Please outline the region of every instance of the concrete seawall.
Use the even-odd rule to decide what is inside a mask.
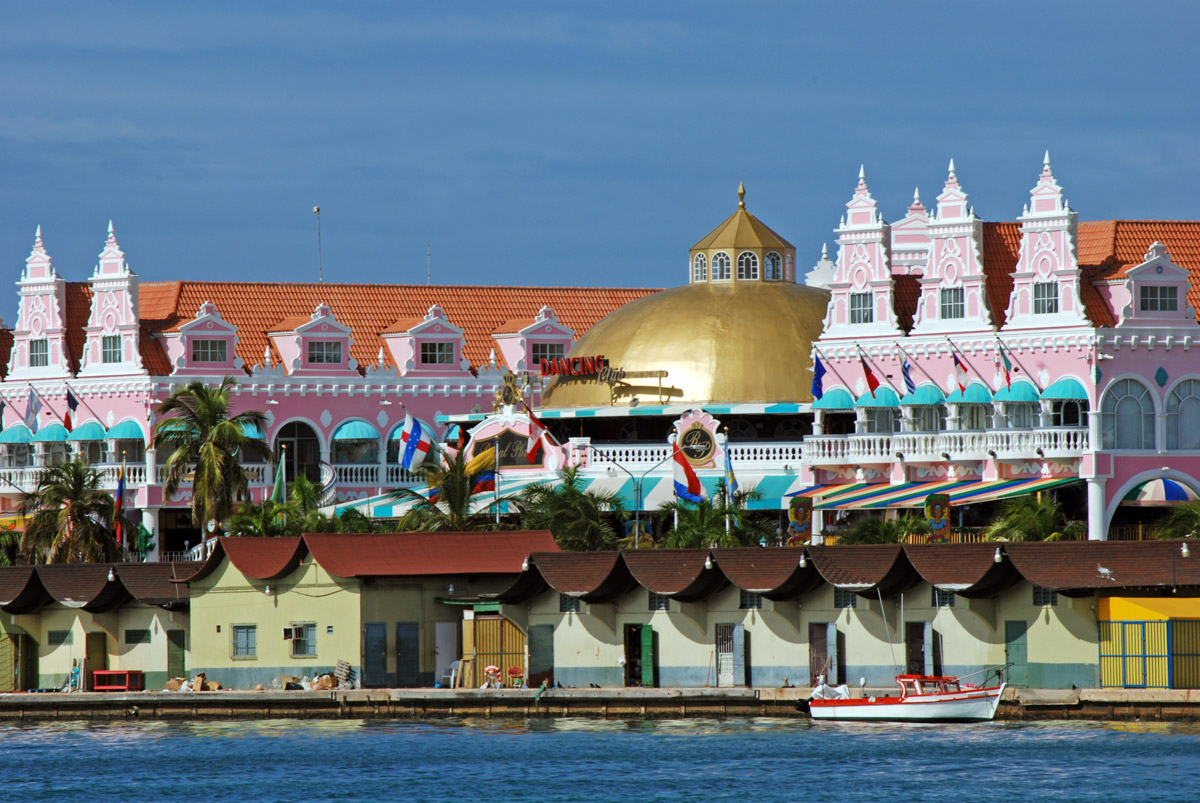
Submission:
[[[57,720],[111,721],[130,720],[210,720],[287,718],[310,719],[375,719],[581,717],[602,719],[760,717],[805,718],[794,707],[795,701],[808,696],[808,689],[556,689],[545,692],[538,701],[535,690],[384,690],[264,692],[228,691],[196,693],[174,692],[0,694],[0,723]],[[1200,721],[1200,690],[1142,690],[1108,689],[1057,690],[1011,689],[1005,692],[996,720]]]

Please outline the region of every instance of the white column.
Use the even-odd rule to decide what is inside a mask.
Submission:
[[[1105,499],[1105,479],[1099,478],[1086,479],[1087,492],[1088,534],[1088,540],[1107,540],[1108,528]]]
[[[821,409],[814,410],[813,435],[824,435],[824,425],[825,411]]]
[[[146,474],[145,485],[149,486],[157,484],[157,466],[156,449],[152,446],[145,449],[145,470]]]

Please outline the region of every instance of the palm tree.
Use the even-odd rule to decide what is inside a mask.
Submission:
[[[724,483],[721,479],[712,500],[705,499],[697,503],[676,499],[659,509],[677,515],[677,524],[667,535],[663,546],[670,548],[684,548],[752,546],[774,541],[778,535],[771,521],[746,509],[747,503],[760,499],[761,495],[756,491],[735,491],[731,500],[727,500]]]
[[[625,519],[626,511],[620,498],[616,493],[584,490],[576,466],[560,470],[558,483],[539,483],[525,487],[520,493],[517,504],[521,512],[522,526],[528,529],[550,529],[560,548],[569,551],[593,551],[614,549],[617,545],[617,530],[613,522]]]
[[[1086,523],[1081,521],[1068,521],[1060,503],[1052,495],[1034,495],[1010,498],[1004,502],[999,515],[988,527],[985,533],[986,540],[1017,541],[1037,541],[1076,540],[1086,536]]]
[[[231,536],[278,537],[300,534],[304,520],[291,503],[276,504],[268,498],[259,503],[246,502],[229,519],[227,531]]]
[[[36,489],[22,495],[20,507],[26,517],[26,529],[21,539],[20,550],[25,559],[37,563],[64,563],[113,561],[119,552],[113,528],[115,521],[115,501],[112,495],[101,489],[101,475],[81,459],[50,466],[39,473]],[[135,532],[133,523],[123,519],[125,531],[131,534]]]
[[[917,516],[907,515],[889,520],[879,516],[870,516],[859,521],[848,530],[839,534],[837,544],[864,544],[903,543],[910,534],[925,534],[930,532],[931,528],[927,520]]]
[[[237,380],[226,376],[216,388],[198,380],[174,389],[169,398],[157,408],[156,413],[163,417],[154,427],[153,441],[160,454],[167,454],[164,495],[169,496],[190,476],[193,487],[192,509],[194,520],[201,523],[212,520],[220,523],[229,516],[238,500],[248,496],[248,479],[241,462],[266,462],[270,460],[270,451],[265,441],[247,433],[261,432],[266,425],[265,413],[255,410],[230,416],[230,399]]]
[[[1156,532],[1156,537],[1162,539],[1176,539],[1195,538],[1200,532],[1200,502],[1193,501],[1174,505],[1163,519]]]
[[[395,501],[412,503],[412,507],[399,520],[398,527],[399,531],[439,531],[458,532],[476,530],[500,529],[494,519],[494,512],[483,511],[476,513],[471,512],[471,498],[475,477],[469,472],[467,461],[459,451],[444,468],[436,458],[431,457],[413,472],[425,480],[431,493],[436,491],[437,499],[431,502],[429,496],[410,489],[396,489],[389,497]],[[499,502],[511,501],[511,497],[500,497]]]

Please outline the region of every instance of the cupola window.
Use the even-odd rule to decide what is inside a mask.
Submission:
[[[702,282],[707,281],[707,261],[704,254],[697,254],[694,259],[693,268],[693,282]]]
[[[1034,284],[1034,314],[1053,314],[1058,312],[1058,284],[1053,282]]]
[[[716,281],[727,281],[731,279],[731,261],[729,255],[723,252],[719,252],[713,255],[712,264],[712,279]]]
[[[960,288],[944,288],[940,290],[940,310],[942,319],[961,319],[965,317],[964,289]]]
[[[1176,312],[1178,307],[1178,288],[1173,286],[1144,285],[1139,288],[1139,306],[1141,312]]]
[[[850,293],[849,304],[850,324],[864,324],[873,322],[872,297],[871,293]]]
[[[782,259],[778,253],[772,252],[766,255],[765,261],[764,278],[771,281],[778,281],[783,279],[783,272]]]
[[[757,255],[751,252],[742,252],[738,258],[738,280],[757,280],[759,277],[759,265]]]

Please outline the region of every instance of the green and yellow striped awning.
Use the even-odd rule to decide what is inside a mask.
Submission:
[[[1077,481],[1075,478],[1026,478],[1022,479],[992,481],[966,480],[895,484],[882,483],[827,487],[822,489],[825,493],[815,497],[814,508],[824,510],[845,509],[920,508],[929,494],[941,493],[949,495],[951,505],[975,504],[1039,491]]]

